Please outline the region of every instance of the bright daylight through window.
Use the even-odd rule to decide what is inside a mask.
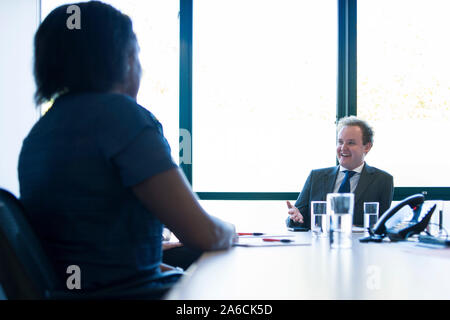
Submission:
[[[448,39],[450,2],[446,0],[431,0],[426,2],[418,0],[384,0],[368,1],[358,1],[358,114],[373,124],[375,131],[375,140],[374,147],[366,160],[371,163],[390,172],[394,177],[395,187],[422,186],[442,187],[448,185],[450,179],[449,162],[450,153],[446,142],[449,140],[450,112],[450,45]]]
[[[239,1],[206,0],[194,2],[193,11],[193,186],[195,191],[222,192],[298,192],[312,168],[331,166],[335,165],[336,70],[337,40],[337,7],[335,1],[302,1],[294,0],[272,1],[253,0]]]

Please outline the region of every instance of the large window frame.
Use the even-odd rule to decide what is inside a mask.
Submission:
[[[343,117],[357,114],[357,0],[337,0],[338,12],[338,55],[336,121]],[[190,134],[189,140],[190,144],[189,154],[193,155],[192,135],[195,134],[192,125],[192,80],[193,12],[193,0],[180,0],[180,87],[179,104],[180,110],[179,115],[180,139],[186,139],[186,131]],[[299,192],[211,192],[194,190],[201,200],[295,200],[298,196]],[[395,187],[394,194],[394,200],[400,200],[412,194],[421,193],[425,195],[427,200],[450,200],[450,187]],[[192,186],[192,163],[195,159],[190,156],[188,162],[180,145],[180,166]]]

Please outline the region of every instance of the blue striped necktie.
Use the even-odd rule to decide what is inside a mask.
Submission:
[[[356,173],[355,171],[351,171],[345,170],[345,176],[339,188],[338,193],[350,193],[350,180],[352,176]]]

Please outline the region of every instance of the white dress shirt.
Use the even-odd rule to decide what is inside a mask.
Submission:
[[[356,168],[352,170],[351,171],[357,172],[350,179],[350,193],[354,193],[356,189],[358,183],[365,163],[363,161],[363,164]],[[340,166],[338,175],[336,179],[333,193],[337,193],[343,180],[344,180],[345,174],[346,173],[342,171],[347,171],[349,170],[345,168],[341,166]]]

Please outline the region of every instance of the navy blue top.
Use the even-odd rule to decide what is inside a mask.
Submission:
[[[162,126],[152,114],[126,95],[87,93],[62,96],[56,100],[52,108],[36,123],[23,143],[18,166],[21,198],[33,227],[42,240],[64,286],[69,276],[66,272],[69,265],[77,265],[81,269],[81,289],[89,289],[123,281],[130,278],[153,276],[158,272],[162,254],[161,243],[162,225],[151,212],[147,211],[135,196],[130,187],[164,171],[177,167],[171,158],[169,145],[163,135]]]

